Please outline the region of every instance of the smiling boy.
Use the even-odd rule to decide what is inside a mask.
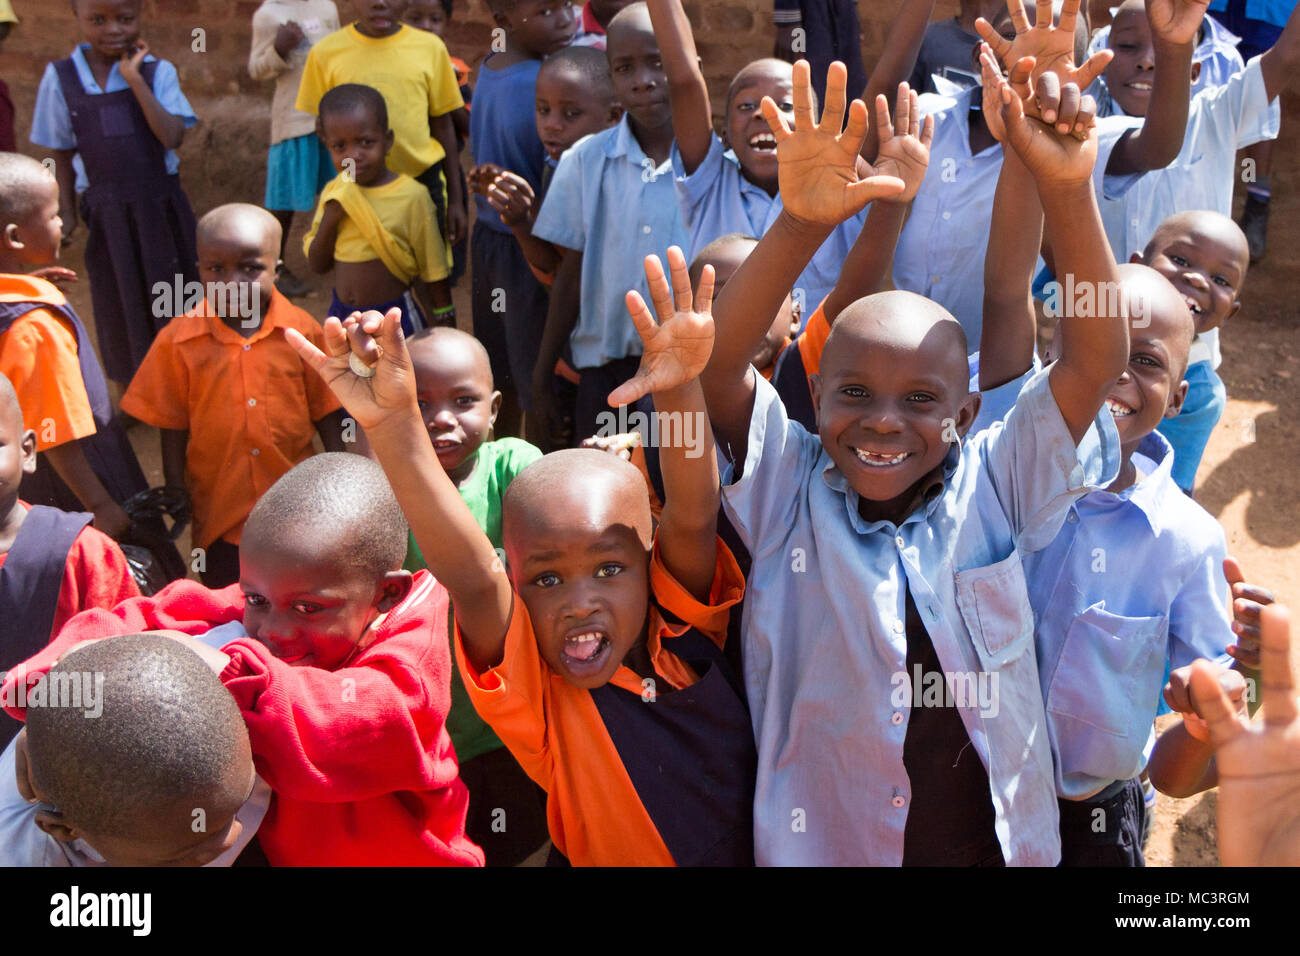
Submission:
[[[1005,425],[962,443],[980,405],[968,390],[965,334],[946,310],[915,295],[895,292],[861,298],[838,315],[812,383],[819,435],[789,422],[772,388],[742,362],[711,363],[702,377],[714,430],[732,463],[723,489],[726,511],[754,558],[743,628],[745,676],[760,754],[755,806],[755,855],[760,864],[1050,865],[1058,860],[1057,811],[1032,642],[1033,626],[1020,554],[1051,541],[1071,499],[1114,478],[1119,442],[1102,402],[1127,353],[1127,325],[1113,314],[1062,325],[1065,365],[1035,379]],[[833,66],[822,124],[815,127],[807,65],[795,69],[796,129],[791,133],[771,101],[763,104],[776,136],[785,211],[725,289],[717,311],[723,336],[744,312],[773,309],[829,229],[885,189],[882,180],[858,180],[855,169],[866,126],[865,107],[854,101],[842,135],[843,68]],[[1114,281],[1114,265],[1102,233],[1089,181],[1096,152],[1095,133],[1081,141],[1023,117],[1020,97],[1001,87],[1011,143],[1034,173],[1060,262],[1082,281]],[[997,674],[997,715],[973,705],[895,707],[893,674],[931,673]],[[1076,114],[1062,104],[1060,121],[1072,128]]]

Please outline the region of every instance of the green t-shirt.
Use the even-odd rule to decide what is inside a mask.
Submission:
[[[475,519],[498,551],[502,549],[501,523],[502,501],[506,489],[518,473],[541,457],[541,451],[530,443],[514,438],[503,438],[482,444],[477,452],[474,470],[458,490]],[[457,668],[453,667],[451,678],[451,706],[446,725],[461,763],[504,745],[474,709]],[[413,572],[428,567],[412,535],[409,542],[404,568]],[[449,619],[448,634],[453,630]]]

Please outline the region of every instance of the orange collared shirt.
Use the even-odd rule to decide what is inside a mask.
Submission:
[[[185,479],[192,500],[194,544],[203,548],[220,538],[238,545],[243,524],[257,499],[289,469],[313,454],[314,423],[341,407],[317,374],[304,364],[284,337],[284,330],[294,328],[323,350],[323,330],[314,318],[275,291],[258,331],[246,339],[203,307],[172,320],[158,335],[120,403],[123,411],[158,428],[189,431]]]
[[[457,663],[473,704],[527,772],[548,793],[547,816],[552,841],[574,866],[603,865],[673,866],[676,862],[633,779],[590,692],[552,672],[539,653],[527,607],[516,593],[502,664],[479,674],[465,657],[462,637],[457,625],[455,644]],[[719,539],[714,580],[707,605],[696,601],[663,566],[656,541],[650,568],[651,596],[648,648],[656,674],[678,693],[701,680],[690,666],[669,649],[674,639],[693,629],[720,648],[724,644],[730,608],[743,598],[744,580],[731,552]],[[645,700],[645,681],[629,668],[621,665],[608,684]],[[674,778],[678,768],[668,768],[660,784],[671,800],[674,789],[690,791],[697,781]],[[741,751],[754,748],[747,716],[731,729],[744,739],[737,742]],[[752,777],[742,798],[746,809],[752,806]],[[665,621],[664,611],[683,623]],[[747,813],[741,825],[753,827]],[[721,736],[724,729],[710,728]]]
[[[97,433],[80,368],[75,332],[59,313],[38,307],[17,320],[0,338],[0,370],[13,384],[22,410],[24,427],[36,432],[38,452]],[[60,290],[48,281],[30,276],[0,273],[0,302],[41,302],[56,306],[66,306],[66,299]]]

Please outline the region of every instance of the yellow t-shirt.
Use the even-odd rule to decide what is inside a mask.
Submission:
[[[397,33],[381,39],[364,36],[352,24],[323,38],[311,49],[304,69],[295,108],[316,115],[321,98],[330,88],[350,82],[374,87],[384,96],[396,142],[386,158],[390,170],[416,177],[446,156],[441,144],[431,135],[429,118],[444,115],[464,105],[446,47],[438,36],[404,25]]]
[[[392,242],[415,260],[416,274],[400,275],[386,260],[385,264],[400,281],[410,284],[416,276],[428,282],[446,278],[450,273],[449,250],[444,243],[437,225],[435,206],[426,188],[408,176],[399,175],[392,183],[374,187],[354,186],[373,211]],[[350,216],[345,216],[340,223],[334,251],[334,260],[344,262],[362,262],[385,258],[367,236],[365,229]],[[327,194],[323,192],[310,229],[304,240],[304,255],[314,239],[322,218]]]

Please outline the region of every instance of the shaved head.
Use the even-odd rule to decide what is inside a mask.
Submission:
[[[9,224],[25,222],[35,213],[51,186],[58,187],[51,170],[41,163],[30,157],[16,153],[0,152],[0,231]]]
[[[632,528],[648,551],[652,535],[651,515],[645,480],[635,466],[614,455],[594,449],[567,449],[548,454],[523,470],[510,484],[503,501],[503,538],[508,553],[513,556],[529,546],[530,541],[544,540],[579,522],[595,525],[623,524]]]
[[[480,341],[472,335],[454,327],[444,326],[436,326],[422,330],[407,339],[408,349],[414,361],[418,356],[432,355],[443,349],[452,348],[461,348],[469,351],[480,361],[486,373],[488,382],[492,384],[492,377],[489,354]]]
[[[1220,241],[1235,254],[1245,274],[1250,262],[1249,246],[1244,232],[1231,218],[1218,212],[1207,210],[1191,210],[1177,213],[1163,220],[1152,235],[1143,252],[1143,259],[1149,261],[1154,253],[1168,244],[1170,237],[1181,234],[1210,238]]]
[[[868,344],[888,344],[920,350],[923,346],[942,361],[942,374],[952,380],[968,381],[967,342],[964,330],[954,317],[936,302],[911,292],[887,291],[860,299],[848,306],[835,321],[824,348],[823,369],[842,349],[841,343],[851,340]]]
[[[245,245],[254,245],[263,250],[268,250],[277,256],[281,239],[281,226],[273,215],[261,207],[245,203],[233,203],[216,207],[200,218],[197,224],[196,242],[200,247],[209,242],[231,243]]]
[[[607,52],[609,38],[613,38],[617,34],[621,35],[627,32],[644,32],[653,35],[653,28],[646,3],[642,2],[637,2],[625,7],[621,10],[611,19],[606,28],[607,42]]]

